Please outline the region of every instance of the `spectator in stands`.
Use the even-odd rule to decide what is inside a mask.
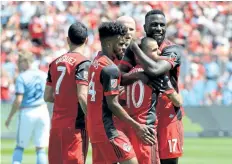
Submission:
[[[67,51],[67,46],[65,42],[67,32],[69,25],[76,21],[81,19],[90,30],[88,46],[84,52],[90,59],[100,47],[97,28],[101,21],[114,20],[122,15],[127,15],[133,17],[136,22],[136,38],[144,36],[143,26],[145,13],[153,8],[158,8],[164,11],[168,21],[167,38],[178,44],[182,45],[185,51],[185,55],[183,59],[182,71],[180,76],[184,83],[187,75],[191,74],[193,82],[193,87],[184,88],[190,91],[204,96],[204,92],[211,94],[216,91],[221,80],[220,74],[224,77],[229,74],[229,69],[225,69],[229,60],[228,56],[232,54],[232,28],[231,24],[232,20],[232,2],[137,2],[133,1],[107,2],[87,2],[83,1],[73,2],[62,1],[56,2],[49,1],[41,2],[20,2],[6,1],[2,3],[2,34],[1,41],[4,46],[10,47],[8,51],[3,50],[2,57],[13,54],[13,59],[17,59],[17,52],[29,48],[31,52],[36,55],[39,63],[43,63],[41,69],[46,70],[47,65],[44,58],[55,58]],[[232,93],[227,90],[230,83],[226,84],[222,81],[222,87],[220,91],[222,95],[222,99],[221,103],[226,104],[232,104],[227,97]],[[197,99],[202,106],[204,104],[201,95]],[[208,83],[205,85],[206,91],[202,90],[203,82]],[[7,72],[12,72],[12,68],[6,68]],[[190,84],[182,84],[187,87]]]

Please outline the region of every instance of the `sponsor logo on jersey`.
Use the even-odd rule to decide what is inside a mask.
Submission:
[[[111,88],[116,88],[118,84],[117,83],[117,79],[111,79]]]
[[[175,115],[171,114],[170,113],[169,118],[173,118],[174,116]]]
[[[129,143],[124,143],[123,146],[123,150],[127,152],[130,152],[131,148],[132,148],[131,145],[127,144]]]

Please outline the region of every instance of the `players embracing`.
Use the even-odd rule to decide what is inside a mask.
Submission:
[[[183,137],[182,112],[181,106],[182,102],[180,95],[178,93],[178,78],[180,65],[180,61],[182,53],[181,48],[177,45],[176,45],[165,39],[166,25],[166,21],[165,16],[163,12],[159,10],[152,10],[146,14],[145,18],[145,22],[144,29],[146,33],[147,37],[154,39],[158,44],[161,54],[157,57],[153,58],[143,51],[142,52],[142,47],[133,42],[129,48],[126,52],[122,62],[119,67],[122,72],[128,72],[132,69],[137,65],[137,61],[139,61],[140,66],[144,69],[144,73],[148,78],[150,82],[149,83],[155,90],[160,92],[156,95],[157,97],[156,113],[158,118],[157,130],[158,136],[159,155],[161,159],[161,164],[174,164],[178,163],[178,159],[182,154],[183,141]],[[121,77],[127,77],[126,74]]]
[[[182,99],[178,93],[178,78],[180,65],[181,49],[176,45],[165,39],[166,25],[166,21],[164,13],[159,10],[152,10],[146,14],[144,28],[147,37],[141,40],[141,45],[137,45],[133,40],[130,44],[132,36],[128,35],[130,28],[126,25],[125,17],[113,22],[104,22],[99,27],[99,36],[102,49],[94,59],[90,66],[90,61],[83,56],[83,48],[87,41],[87,30],[81,23],[71,26],[69,30],[69,38],[70,52],[62,56],[51,63],[48,75],[45,97],[46,101],[55,103],[52,124],[52,128],[50,132],[49,163],[56,163],[62,161],[62,163],[85,163],[85,160],[88,146],[88,137],[84,123],[84,112],[87,116],[87,128],[92,146],[92,164],[110,164],[114,163],[133,164],[178,164],[178,158],[182,155],[183,139],[182,111],[181,107],[182,103]],[[125,100],[126,104],[119,104],[120,85],[127,85],[125,90],[126,96]],[[73,138],[66,138],[71,135]],[[71,142],[76,142],[74,146]]]
[[[135,130],[137,136],[147,144],[154,144],[154,139],[153,130],[149,126],[137,122],[128,115],[128,114],[118,102],[119,88],[121,77],[120,71],[114,62],[121,58],[126,48],[126,40],[127,28],[119,22],[105,22],[100,25],[99,29],[99,33],[102,49],[93,61],[89,69],[89,89],[88,96],[87,119],[87,127],[92,147],[93,164],[110,164],[119,162],[125,164],[137,164],[138,162],[133,148],[130,141],[123,131],[117,126],[117,122],[114,121],[114,116],[118,117],[122,121]]]

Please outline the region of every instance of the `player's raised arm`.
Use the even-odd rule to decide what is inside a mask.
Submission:
[[[53,103],[54,101],[54,91],[52,85],[52,80],[50,70],[50,65],[49,67],[47,79],[47,81],[45,89],[44,98],[45,102],[49,102]]]
[[[140,48],[137,43],[133,42],[130,46],[131,49],[138,59],[141,65],[144,69],[144,70],[148,75],[153,76],[157,76],[165,73],[171,69],[172,67],[173,66],[169,62],[165,60],[161,60],[155,61],[148,57]]]
[[[123,58],[120,62],[120,63],[118,67],[120,69],[121,73],[121,84],[122,86],[129,85],[133,83],[138,80],[144,79],[145,82],[146,78],[147,77],[145,77],[143,72],[138,72],[131,74],[132,73],[128,73],[136,64],[136,60],[135,60],[133,52],[129,49],[131,48],[127,48],[127,49]]]
[[[84,61],[84,62],[78,65],[76,69],[76,73],[75,77],[77,86],[77,96],[82,109],[85,115],[86,115],[87,111],[87,103],[88,87],[88,70],[90,66],[91,62],[89,61]]]

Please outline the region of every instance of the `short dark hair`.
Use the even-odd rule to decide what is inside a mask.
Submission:
[[[155,9],[154,9],[150,11],[145,15],[145,20],[148,16],[153,15],[160,14],[164,16],[165,18],[165,13],[164,15],[163,11]]]
[[[86,26],[80,22],[75,22],[77,23],[73,23],[69,28],[68,33],[68,37],[69,37],[71,42],[76,45],[80,45],[83,44],[88,36],[88,31]]]
[[[114,36],[119,35],[124,36],[126,35],[128,30],[126,26],[119,22],[103,22],[99,27],[98,29],[99,33],[100,40],[104,39],[105,38]]]

